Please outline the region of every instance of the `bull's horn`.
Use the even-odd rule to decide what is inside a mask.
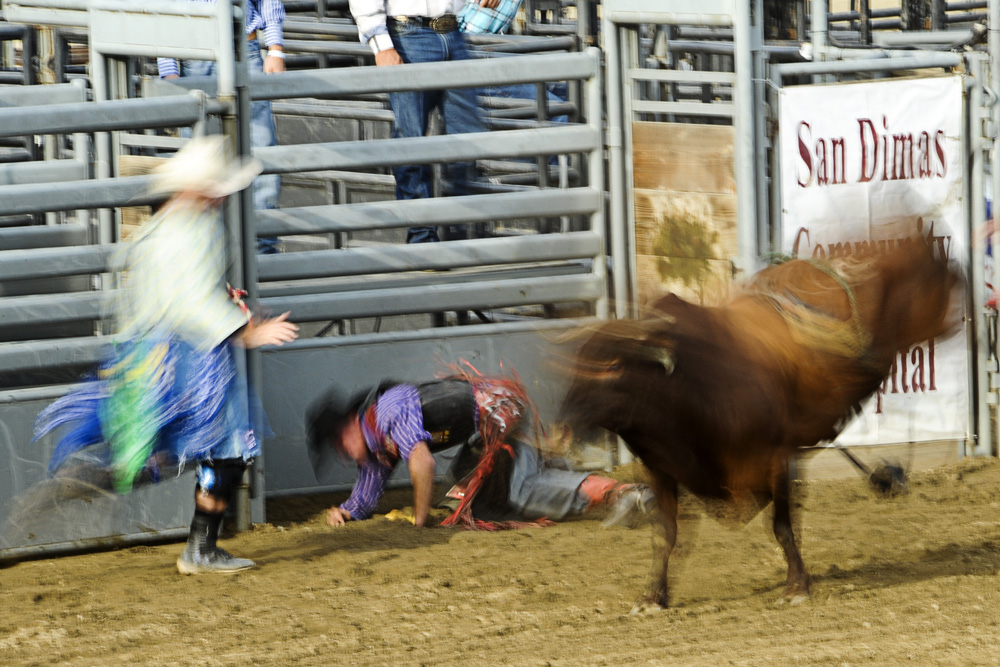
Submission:
[[[642,352],[641,356],[646,359],[656,362],[663,366],[666,375],[672,374],[675,364],[673,356],[669,350],[663,347],[654,345],[647,345],[640,348]]]
[[[666,375],[671,375],[674,370],[675,364],[674,359],[668,350],[661,348],[659,354],[655,355],[657,360],[664,368]]]

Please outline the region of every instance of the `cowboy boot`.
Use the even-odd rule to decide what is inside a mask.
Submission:
[[[222,514],[210,514],[196,511],[192,522],[188,540],[182,553],[176,562],[177,570],[183,574],[196,574],[211,573],[230,574],[252,568],[256,565],[250,559],[237,558],[217,546],[216,542],[222,518]]]

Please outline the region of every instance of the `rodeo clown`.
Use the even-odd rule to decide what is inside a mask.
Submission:
[[[453,366],[451,377],[418,384],[386,382],[347,401],[332,392],[319,399],[307,413],[310,458],[318,480],[322,480],[339,455],[355,461],[359,474],[350,496],[342,505],[329,508],[326,522],[333,527],[372,516],[390,475],[401,459],[407,463],[413,488],[414,526],[426,527],[432,502],[435,467],[434,453],[464,444],[451,470],[458,483],[445,495],[458,505],[440,525],[482,530],[494,530],[552,524],[552,520],[580,514],[601,506],[610,508],[604,525],[628,524],[652,510],[655,501],[651,489],[641,484],[626,484],[600,475],[555,468],[524,438],[530,403],[522,383],[515,377],[484,377],[470,367]],[[535,436],[542,431],[535,417]]]
[[[249,186],[262,167],[254,159],[244,163],[228,157],[221,135],[191,140],[153,172],[152,191],[171,195],[167,201],[124,245],[117,262],[122,270],[124,287],[117,294],[114,306],[116,330],[113,349],[92,380],[51,404],[35,421],[36,439],[55,429],[66,428],[52,455],[48,469],[52,474],[85,461],[107,468],[113,489],[124,494],[139,484],[158,480],[167,470],[183,468],[187,462],[197,462],[195,510],[187,543],[176,566],[184,574],[230,573],[254,567],[252,560],[234,557],[216,544],[224,511],[248,464],[261,448],[253,429],[246,387],[237,381],[232,348],[282,344],[296,338],[298,327],[287,320],[288,313],[269,320],[251,317],[238,292],[225,284],[226,252],[219,208],[227,196]]]

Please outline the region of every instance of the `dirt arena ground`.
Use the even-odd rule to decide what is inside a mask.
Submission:
[[[878,499],[859,478],[800,483],[802,552],[813,577],[813,598],[795,607],[779,603],[785,563],[762,514],[743,528],[732,529],[704,516],[698,500],[684,499],[680,551],[674,570],[674,608],[659,613],[628,615],[649,574],[651,544],[649,527],[602,529],[598,516],[541,528],[501,533],[470,533],[438,528],[422,530],[381,517],[333,531],[323,524],[323,509],[332,497],[288,500],[268,504],[270,523],[223,542],[234,552],[258,560],[258,569],[229,577],[183,577],[173,569],[179,543],[18,563],[0,570],[0,665],[557,665],[1000,665],[1000,461],[973,460],[914,475],[907,496]],[[388,493],[382,510],[408,505],[407,492]]]

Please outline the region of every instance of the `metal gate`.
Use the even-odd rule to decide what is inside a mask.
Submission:
[[[328,105],[319,115],[334,118],[345,107],[379,108],[386,91],[434,89],[442,85],[477,87],[562,81],[577,91],[568,104],[569,122],[551,122],[533,112],[523,120],[492,117],[492,132],[402,140],[381,139],[289,144],[254,151],[269,173],[336,185],[383,178],[377,172],[395,164],[439,164],[461,160],[520,165],[536,174],[536,184],[517,179],[484,181],[478,194],[407,202],[359,200],[290,202],[275,211],[249,212],[249,196],[226,209],[235,277],[266,312],[290,311],[307,335],[291,345],[247,355],[247,376],[262,398],[274,434],[254,468],[247,520],[263,521],[265,495],[319,490],[307,461],[303,430],[306,405],[333,384],[349,391],[386,378],[422,380],[463,358],[485,373],[511,368],[527,382],[544,413],[552,408],[560,381],[548,365],[558,345],[547,336],[608,312],[607,266],[626,259],[609,258],[605,249],[601,61],[597,49],[396,68],[353,67],[293,71],[251,80],[254,98],[280,101],[287,109]],[[0,188],[0,216],[44,215],[51,224],[0,228],[0,283],[68,278],[74,289],[59,285],[52,294],[0,295],[0,332],[10,336],[0,347],[0,448],[9,477],[0,487],[0,521],[7,521],[46,477],[44,469],[53,442],[30,443],[31,424],[36,414],[97,360],[110,340],[102,314],[115,282],[108,259],[121,236],[121,212],[157,202],[145,193],[148,176],[121,176],[121,156],[170,152],[181,144],[161,129],[192,126],[239,136],[247,136],[239,91],[251,81],[236,68],[236,101],[213,80],[144,81],[138,98],[129,98],[128,69],[116,65],[137,54],[168,54],[170,45],[109,46],[107,39],[95,41],[94,61],[102,64],[104,94],[67,103],[54,94],[62,90],[84,92],[78,85],[48,86],[46,101],[0,111],[0,134],[56,137],[55,161],[9,168],[21,175]],[[74,514],[46,531],[6,530],[0,557],[105,543],[180,536],[186,531],[192,482],[184,477],[122,498],[100,497],[112,504],[113,525],[86,511],[87,499],[64,498]],[[141,12],[144,21],[177,5],[170,3],[31,3],[32,11],[63,12],[60,19],[107,36],[107,21],[120,26],[129,10]],[[412,247],[396,242],[402,229],[417,224],[465,224],[476,232],[467,240]],[[257,257],[248,252],[255,234],[283,237],[287,253]],[[348,486],[354,472],[345,469],[341,488]],[[9,19],[16,14],[15,4],[4,5]],[[92,132],[99,150],[89,151]]]

